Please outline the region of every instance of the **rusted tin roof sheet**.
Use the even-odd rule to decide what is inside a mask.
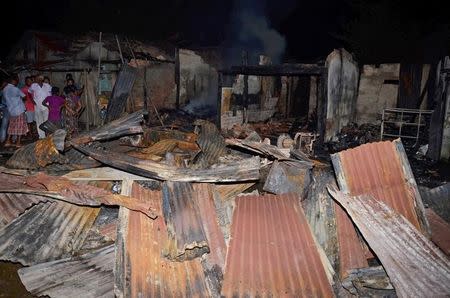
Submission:
[[[172,262],[161,256],[161,251],[168,240],[166,224],[161,216],[153,220],[140,213],[122,208],[119,214],[119,230],[116,248],[115,294],[119,297],[209,297],[202,266],[198,259],[182,262]],[[155,209],[161,212],[162,195],[160,191],[152,191],[134,183],[132,189],[131,195],[141,200],[150,202]]]
[[[27,209],[36,204],[42,201],[42,197],[27,194],[9,193],[0,193],[0,228],[1,228],[9,223],[23,213]]]
[[[330,190],[331,194],[345,209],[381,262],[394,286],[399,297],[441,297],[450,295],[450,260],[440,250],[406,219],[382,201],[374,198],[370,195],[355,196],[351,197],[337,191]]]
[[[307,221],[296,195],[241,196],[236,198],[236,207],[234,212],[230,244],[227,259],[222,294],[227,297],[278,297],[282,296],[299,297],[332,297],[333,293]]]
[[[220,157],[226,154],[226,144],[224,139],[217,128],[213,123],[203,120],[197,120],[194,124],[200,126],[200,132],[197,139],[197,143],[201,149],[201,153],[199,153],[199,157],[194,166],[194,168],[205,168],[214,164],[218,162],[219,158]]]
[[[135,81],[137,74],[137,69],[126,64],[123,64],[121,69],[117,77],[107,109],[105,122],[110,122],[119,118],[124,111],[126,103]]]
[[[384,202],[389,206],[409,220],[416,228],[427,231],[427,227],[422,224],[419,217],[425,218],[421,199],[401,142],[399,141],[388,141],[365,144],[355,148],[346,150],[332,155],[332,159],[340,189],[346,193],[354,195],[368,194],[379,200]]]
[[[165,256],[172,260],[181,261],[189,260],[201,256],[205,253],[209,252],[209,247],[202,223],[200,219],[201,215],[194,197],[197,196],[191,183],[181,182],[165,182],[162,189],[163,201],[162,207],[165,221],[167,227],[169,240],[164,251]]]
[[[450,256],[450,225],[445,221],[430,208],[426,208],[425,211],[430,225],[431,235],[431,239],[446,255]]]
[[[200,183],[202,184],[193,184],[194,192],[194,201],[198,208],[203,229],[207,238],[210,253],[203,255],[203,259],[202,263],[207,280],[213,296],[219,296],[223,279],[223,270],[225,265],[225,261],[227,249],[223,233],[218,223],[218,218],[214,202],[212,185],[210,184]]]
[[[45,202],[34,206],[0,230],[0,259],[15,262],[19,262],[24,265],[31,265],[54,260],[69,256],[77,252],[82,245],[99,212],[99,208],[82,207],[62,202]]]
[[[29,267],[19,269],[18,271],[20,278],[26,289],[34,295],[39,296],[47,295],[51,297],[114,297],[113,289],[114,285],[114,276],[113,271],[115,259],[114,252],[114,245],[110,245],[88,254],[77,257],[63,259],[39,264]]]

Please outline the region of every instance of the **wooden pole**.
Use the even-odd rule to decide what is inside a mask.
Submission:
[[[98,68],[97,85],[98,90],[97,91],[98,95],[100,95],[101,94],[100,89],[100,78],[101,64],[102,46],[102,32],[100,32],[99,35],[99,47]]]
[[[179,50],[178,46],[175,50],[175,74],[176,92],[176,108],[179,109],[180,105],[180,63],[179,54]]]
[[[85,69],[83,73],[84,75],[85,85],[86,87],[84,88],[86,88],[84,92],[85,99],[86,105],[86,130],[89,131],[90,129],[90,116],[91,110],[89,107],[90,105],[87,93],[88,85],[87,87],[88,81],[87,76],[87,72]]]
[[[115,37],[117,44],[120,56],[122,63],[123,64],[124,64],[124,60],[120,44],[119,40],[117,35],[115,35]]]

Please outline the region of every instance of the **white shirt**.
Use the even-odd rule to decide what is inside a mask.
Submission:
[[[41,110],[46,109],[42,104],[43,101],[46,97],[51,95],[51,89],[52,87],[47,83],[43,83],[42,88],[38,83],[34,83],[30,86],[29,90],[29,94],[30,92],[33,96],[33,98],[36,103],[36,109]]]
[[[11,116],[12,116],[16,117],[25,112],[25,106],[22,99],[25,95],[22,91],[15,86],[11,84],[8,84],[3,90],[3,95],[5,99],[8,110]]]

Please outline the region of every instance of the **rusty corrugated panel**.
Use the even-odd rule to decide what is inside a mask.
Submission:
[[[223,271],[225,263],[227,248],[223,234],[218,223],[216,210],[214,202],[212,184],[193,184],[194,192],[193,198],[200,214],[199,218],[202,224],[207,239],[210,252],[204,255],[202,263],[207,281],[208,281],[209,287],[213,295],[218,297],[220,294],[223,278]]]
[[[430,189],[426,187],[419,187],[420,193],[423,201],[427,206],[431,208],[441,217],[450,224],[450,182],[443,185]]]
[[[346,278],[352,269],[358,269],[368,267],[368,263],[363,246],[358,236],[354,226],[348,216],[340,205],[335,204],[334,208],[336,215],[336,227],[339,250],[339,275],[342,279]]]
[[[68,162],[63,164],[54,163],[49,165],[45,167],[45,171],[51,173],[65,172],[70,171],[86,169],[93,168],[101,166],[101,163],[90,157],[72,148],[65,152],[64,151],[64,156],[67,158]]]
[[[450,295],[450,261],[440,250],[406,219],[382,201],[369,195],[354,196],[352,197],[345,195],[341,192],[331,190],[330,192],[333,196],[345,209],[381,262],[387,273],[399,297],[441,297]]]
[[[193,167],[205,168],[214,164],[218,162],[219,158],[220,157],[226,154],[226,144],[224,139],[217,128],[213,123],[203,120],[197,120],[194,124],[200,127],[200,132],[197,139],[197,143],[200,147],[201,151],[198,158]]]
[[[0,193],[0,228],[1,228],[9,223],[20,215],[26,210],[32,206],[42,201],[42,197],[28,194],[8,193]]]
[[[407,173],[410,163],[403,165],[403,159],[402,152],[398,151],[398,146],[402,146],[400,141],[385,141],[380,142],[364,144],[358,147],[340,152],[332,156],[333,165],[335,169],[340,189],[351,195],[355,195],[368,194],[385,203],[408,219],[417,228],[422,229],[417,212],[421,201],[417,186],[411,173]]]
[[[223,201],[225,201],[233,198],[242,193],[246,190],[256,184],[254,183],[235,183],[231,184],[216,184],[214,188],[215,188],[215,192],[219,195],[219,198]]]
[[[445,221],[431,209],[427,208],[425,211],[430,225],[431,235],[431,240],[446,254],[450,256],[450,225]]]
[[[0,259],[15,262],[19,262],[24,265],[30,265],[54,260],[69,256],[77,252],[81,247],[99,211],[99,208],[81,207],[71,204],[63,202],[45,202],[34,206],[29,209],[2,229],[0,231]]]
[[[34,295],[39,296],[47,295],[51,297],[114,297],[113,289],[114,283],[114,276],[113,271],[115,258],[114,253],[114,245],[110,245],[94,252],[76,257],[63,259],[39,264],[24,268],[18,270],[19,276],[26,289]]]
[[[198,259],[182,262],[172,262],[161,256],[162,249],[168,240],[166,224],[161,216],[153,220],[140,213],[122,208],[119,214],[119,230],[116,248],[115,294],[119,297],[209,297],[202,266]],[[134,183],[131,194],[138,199],[151,203],[155,210],[162,212],[162,198],[161,191],[152,191]]]
[[[169,240],[164,251],[165,256],[172,260],[181,261],[189,260],[201,256],[205,253],[209,252],[209,248],[207,240],[200,217],[200,213],[194,197],[197,195],[194,191],[192,184],[183,182],[165,182],[162,189],[163,199],[163,213],[168,232],[168,236]]]
[[[77,149],[103,163],[123,170],[131,173],[149,178],[161,180],[167,180],[185,182],[225,182],[248,181],[254,181],[259,179],[260,159],[255,157],[218,165],[218,166],[206,169],[199,169],[179,168],[162,163],[155,162],[150,160],[143,160],[122,154],[116,153],[109,150],[105,150],[84,146],[78,146]]]
[[[117,233],[117,229],[118,215],[119,208],[109,207],[102,206],[100,211],[84,242],[78,254],[81,254],[91,252],[94,250],[107,246],[115,242]]]
[[[289,159],[289,152],[282,151],[281,149],[273,145],[262,143],[250,141],[234,139],[226,139],[226,143],[229,145],[238,147],[254,152],[263,156],[269,156],[281,160]],[[310,165],[312,163],[306,163]]]
[[[110,122],[120,117],[124,111],[127,100],[134,84],[135,79],[137,74],[137,69],[126,64],[123,64],[116,81],[113,89],[112,94],[107,107],[106,117],[105,121]]]
[[[333,293],[307,221],[296,195],[284,195],[278,196],[267,195],[263,196],[241,196],[236,198],[236,206],[233,217],[232,234],[227,259],[222,294],[227,297],[278,297],[282,296],[293,297],[332,297]]]

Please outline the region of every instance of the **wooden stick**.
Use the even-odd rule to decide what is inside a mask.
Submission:
[[[115,35],[116,43],[117,41],[118,48],[120,55],[120,59],[121,57],[122,64],[124,64],[124,59],[123,57],[121,48],[119,40],[117,35]]]
[[[102,32],[100,32],[99,35],[99,50],[98,67],[98,76],[97,80],[98,94],[99,95],[101,94],[100,89],[100,79],[101,63],[102,45],[101,46],[102,38]]]

